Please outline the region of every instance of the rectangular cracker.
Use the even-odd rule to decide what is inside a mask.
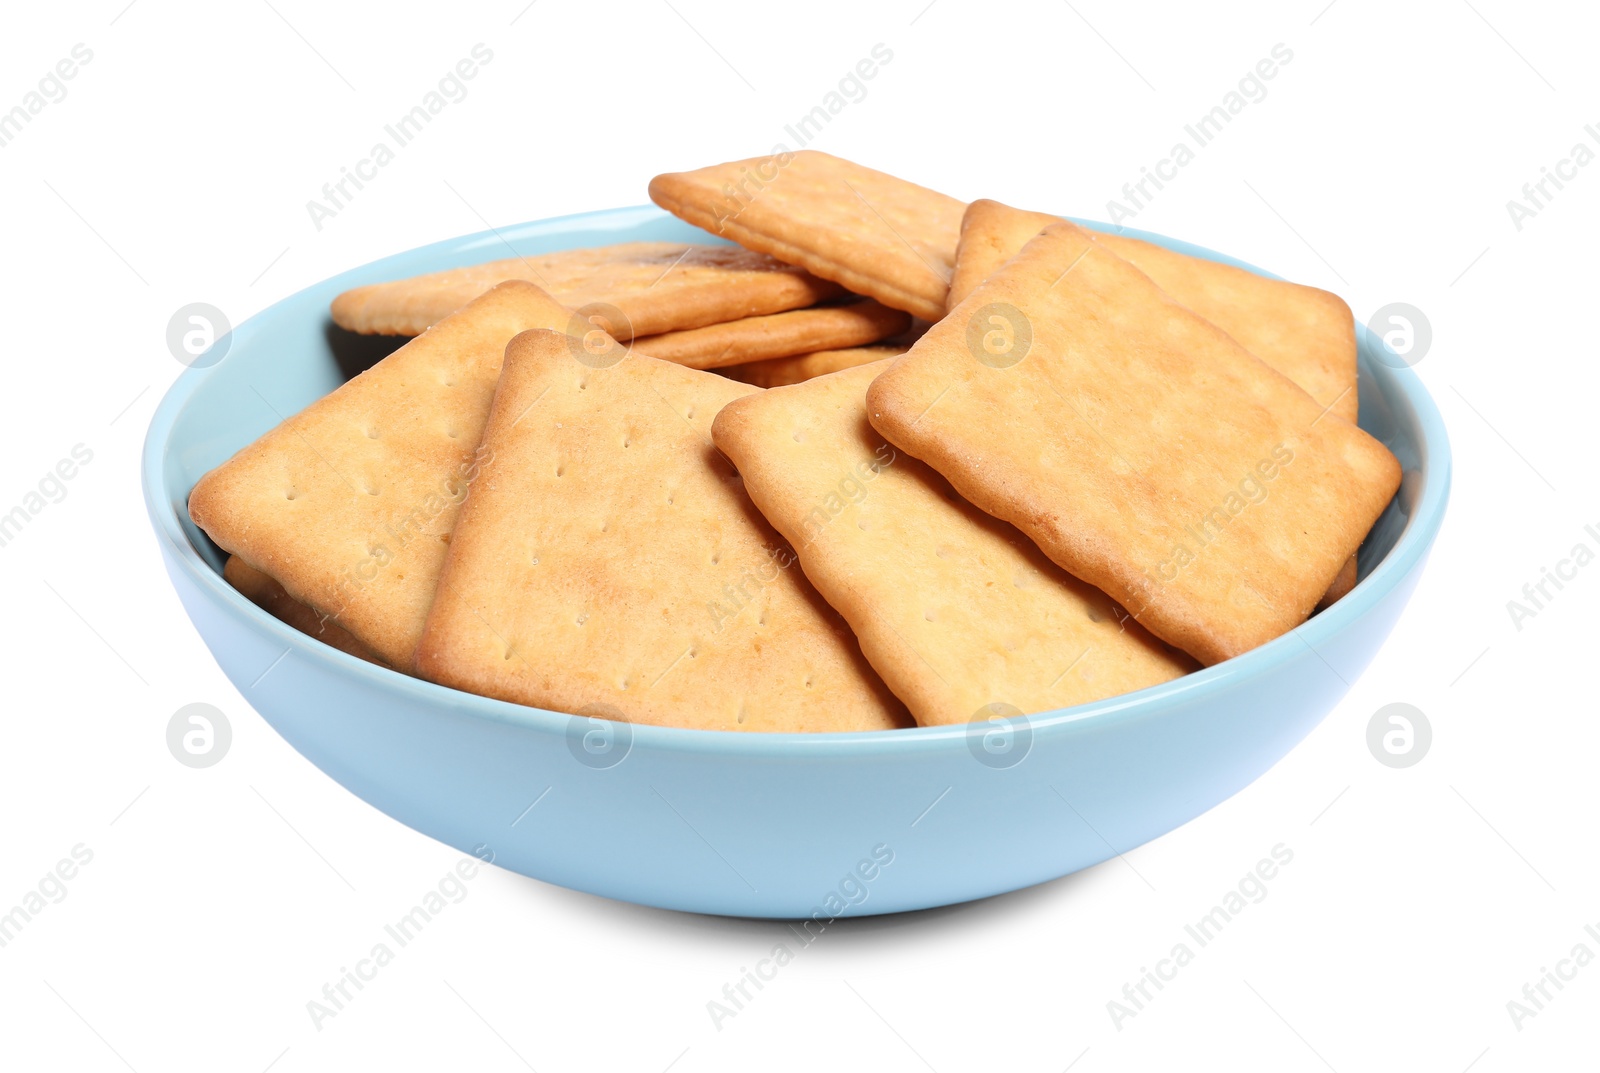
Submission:
[[[566,329],[574,315],[533,284],[513,280],[499,285],[298,414],[289,418],[199,480],[189,497],[190,516],[217,544],[275,578],[294,599],[333,619],[395,668],[409,669],[461,501],[490,459],[478,447],[507,342],[519,332],[532,327]]]
[[[633,345],[644,354],[700,370],[782,358],[824,350],[854,347],[874,343],[907,330],[912,322],[909,315],[869,299],[845,305],[813,307],[634,339]]]
[[[723,404],[759,389],[629,351],[584,361],[559,334],[535,331],[520,335],[510,346],[483,441],[497,464],[468,494],[418,653],[419,672],[440,684],[547,709],[651,724],[722,730],[821,731],[888,729],[907,722],[905,710],[866,663],[849,629],[793,566],[793,555],[747,498],[736,473],[710,442],[709,424]]]
[[[750,497],[796,551],[807,577],[852,627],[867,658],[922,725],[960,724],[1005,710],[1029,714],[1083,703],[1165,682],[1197,668],[1193,660],[1155,640],[1105,594],[1062,571],[1017,530],[965,501],[931,468],[885,442],[866,420],[866,388],[889,364],[882,361],[735,400],[713,422],[712,437],[738,468]]]
[[[276,580],[246,563],[237,556],[230,555],[224,565],[223,577],[240,593],[267,612],[298,631],[358,658],[383,666],[387,666],[374,652],[331,619],[325,617],[291,597]]]
[[[839,296],[842,288],[760,253],[734,247],[661,242],[634,242],[506,259],[355,288],[333,299],[331,317],[341,328],[367,334],[415,335],[502,281],[515,278],[535,283],[572,310],[592,305],[615,307],[608,317],[611,333],[625,341],[634,335],[649,335],[804,307]]]
[[[720,368],[716,371],[726,377],[763,388],[771,388],[801,383],[811,378],[900,355],[909,348],[903,345],[883,345],[879,346],[818,351],[813,353]]]
[[[1379,442],[1323,407],[1215,326],[1172,300],[1144,274],[1065,221],[1046,228],[873,383],[868,394],[870,420],[890,442],[933,466],[974,504],[1024,530],[1054,562],[1120,601],[1150,632],[1210,665],[1240,654],[1301,624],[1399,487],[1400,465]]]
[[[1314,288],[1266,278],[1238,268],[1182,254],[1127,236],[1086,230],[1090,237],[1145,273],[1172,298],[1225,331],[1258,358],[1289,378],[1329,410],[1354,424],[1358,418],[1357,355],[1353,318],[1347,305],[1336,295]],[[953,308],[1043,229],[1062,218],[1014,208],[982,198],[967,206],[947,307]],[[1356,561],[1353,555],[1317,606],[1320,611],[1346,595],[1356,582]]]
[[[1093,239],[1146,274],[1172,298],[1222,329],[1262,361],[1288,377],[1324,406],[1353,424],[1357,418],[1357,348],[1351,311],[1339,296],[1316,288],[1264,277],[1240,268],[1180,253],[1130,236],[1088,230]],[[1043,229],[1062,218],[1013,208],[991,200],[977,200],[966,208],[947,307],[953,308]]]
[[[819,151],[805,150],[656,176],[649,185],[653,202],[696,226],[805,269],[890,306],[933,321],[942,317],[964,206],[959,200]]]

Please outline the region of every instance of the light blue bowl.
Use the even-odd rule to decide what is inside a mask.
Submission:
[[[1403,485],[1361,551],[1362,582],[1344,600],[1292,633],[1240,657],[1164,685],[1098,703],[1030,716],[1008,736],[985,726],[824,735],[750,734],[602,724],[458,692],[369,665],[299,634],[240,597],[221,577],[222,555],[187,518],[186,499],[197,478],[277,423],[338,386],[354,369],[326,315],[331,298],[352,286],[507,256],[506,242],[523,254],[631,240],[719,241],[649,206],[551,220],[451,240],[387,258],[309,287],[235,328],[221,362],[183,373],[153,416],[144,452],[143,490],[169,575],[198,632],[241,693],[297,751],[364,800],[420,832],[539,880],[632,902],[714,914],[819,919],[933,907],[1014,890],[1083,869],[1170,831],[1247,786],[1298,743],[1339,700],[1385,639],[1415,586],[1444,516],[1451,460],[1442,419],[1416,376],[1361,328],[1361,424],[1395,451],[1405,470]],[[1171,248],[1229,263],[1239,262],[1184,243],[1141,234]]]

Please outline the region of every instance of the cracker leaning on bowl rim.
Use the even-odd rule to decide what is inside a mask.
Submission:
[[[496,462],[467,496],[417,655],[419,673],[440,684],[547,709],[643,723],[721,730],[822,731],[888,729],[908,723],[904,708],[867,664],[847,626],[793,566],[793,555],[745,495],[739,477],[710,441],[709,424],[723,404],[760,389],[616,347],[598,355],[558,332],[532,331],[511,342],[483,440]]]
[[[1121,602],[1153,634],[1212,665],[1290,631],[1305,620],[1393,495],[1400,481],[1400,465],[1382,444],[1323,407],[1212,324],[1170,299],[1149,278],[1068,222],[1047,227],[871,385],[867,400],[871,424],[891,442],[934,467],[974,504],[1022,529],[1054,562]]]
[[[415,335],[502,281],[519,278],[536,284],[573,310],[591,305],[610,306],[621,312],[608,317],[613,331],[624,338],[689,328],[809,306],[841,295],[842,288],[760,253],[736,247],[665,242],[632,242],[599,247],[573,249],[499,260],[354,288],[335,297],[330,307],[334,322],[347,330],[370,334]]]
[[[1132,237],[1086,230],[1090,237],[1149,276],[1169,296],[1234,337],[1247,350],[1290,379],[1334,413],[1354,424],[1358,415],[1357,352],[1352,314],[1341,298],[1326,291],[1257,275],[1244,269],[1178,253]],[[969,204],[964,216],[948,304],[952,309],[1046,226],[1061,221],[1061,217],[1017,209],[982,198]],[[1353,555],[1318,605],[1329,606],[1349,592],[1356,582],[1356,561]]]
[[[567,330],[575,316],[534,284],[512,280],[499,285],[326,396],[287,419],[201,478],[189,497],[189,515],[217,544],[276,579],[292,598],[333,619],[395,668],[409,669],[461,501],[490,459],[480,451],[480,441],[507,342],[520,331],[535,327]]]
[[[963,202],[893,176],[818,151],[804,150],[655,176],[648,189],[653,202],[698,227],[840,283],[852,291],[932,321],[942,317],[964,206]]]
[[[1353,424],[1357,416],[1357,348],[1351,309],[1338,295],[1309,286],[1268,278],[1238,267],[1187,255],[1126,235],[1086,230],[1090,237],[1149,276],[1169,296],[1234,337],[1248,351],[1293,381],[1320,403]],[[947,308],[953,308],[1043,229],[1062,217],[1018,209],[985,198],[971,203],[964,216]]]
[[[881,361],[734,400],[719,413],[711,429],[715,442],[737,466],[750,496],[795,549],[808,578],[851,625],[867,658],[923,726],[966,723],[998,711],[1028,714],[1084,703],[1165,682],[1197,668],[1193,660],[1154,639],[1102,592],[1064,572],[1017,530],[966,502],[930,467],[888,445],[867,421],[865,391],[889,363]]]

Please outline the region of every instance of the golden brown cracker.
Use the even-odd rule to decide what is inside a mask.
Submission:
[[[801,383],[815,377],[903,354],[909,347],[897,345],[878,346],[819,351],[787,358],[769,360],[742,365],[720,368],[716,371],[724,376],[763,388],[771,388]]]
[[[750,497],[796,551],[807,577],[852,627],[867,658],[922,725],[966,724],[981,711],[1012,709],[1028,714],[1084,703],[1168,681],[1196,668],[1195,661],[1157,641],[1102,592],[1062,571],[1017,530],[967,503],[933,469],[886,443],[867,421],[865,391],[888,363],[881,361],[733,401],[715,418],[712,437],[738,468]]]
[[[620,349],[595,360],[572,348],[569,336],[529,331],[510,345],[483,443],[494,453],[496,465],[470,492],[451,542],[449,556],[418,653],[419,672],[436,682],[524,704],[653,724],[724,730],[815,731],[886,729],[906,723],[906,713],[863,658],[851,632],[793,566],[793,555],[745,495],[737,474],[710,442],[709,424],[723,404],[759,389]]]
[[[332,618],[394,667],[407,669],[429,607],[450,534],[467,487],[491,461],[479,444],[507,342],[520,331],[533,327],[568,329],[574,315],[533,284],[514,281],[500,284],[325,397],[285,421],[200,479],[189,497],[190,516],[217,544],[271,575],[295,599]],[[270,406],[271,388],[256,393]]]
[[[505,279],[532,281],[572,310],[595,304],[621,310],[608,327],[621,338],[672,331],[809,306],[842,294],[842,288],[760,253],[735,247],[664,242],[634,242],[506,259],[356,288],[336,296],[330,310],[335,323],[349,330],[369,334],[415,335]]]
[[[1323,611],[1347,595],[1354,587],[1358,580],[1358,566],[1357,557],[1353,554],[1345,563],[1329,588],[1317,604],[1316,611]]]
[[[264,610],[296,630],[346,653],[381,666],[387,666],[374,652],[335,622],[294,599],[270,576],[252,567],[237,556],[230,555],[224,565],[223,576],[234,588]]]
[[[958,200],[873,169],[817,151],[805,150],[656,176],[649,185],[652,201],[694,225],[839,283],[850,290],[932,321],[942,317],[964,206]]]
[[[824,350],[854,347],[877,342],[909,329],[911,316],[869,299],[845,305],[813,307],[634,339],[633,344],[644,354],[700,370],[783,358]]]
[[[868,392],[869,419],[888,440],[931,465],[977,506],[1021,528],[1054,562],[1118,600],[1152,633],[1210,665],[1240,654],[1301,624],[1399,487],[1400,465],[1379,442],[1326,409],[1210,323],[1169,298],[1149,278],[1068,222],[1046,228],[874,382]]]
[[[1288,377],[1324,406],[1354,424],[1357,416],[1357,349],[1351,310],[1340,297],[1319,289],[1262,276],[1241,268],[1184,254],[1129,236],[1112,233],[1087,232],[1096,241],[1143,272],[1174,299],[1234,337],[1248,351]],[[954,308],[986,278],[1018,252],[1029,239],[1061,217],[1015,209],[991,200],[977,200],[967,207],[947,307]]]

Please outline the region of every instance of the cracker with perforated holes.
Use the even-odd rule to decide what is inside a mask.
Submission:
[[[1103,593],[1062,571],[1018,531],[967,503],[931,468],[889,445],[867,422],[866,388],[889,363],[878,362],[739,399],[726,406],[713,422],[713,439],[737,466],[749,495],[795,550],[807,577],[851,625],[867,658],[922,725],[966,724],[986,705],[1008,705],[1030,714],[1092,701],[1167,681],[1197,668],[1193,660],[1155,640]]]
[[[355,288],[337,296],[330,307],[334,323],[349,330],[369,334],[415,335],[502,281],[515,279],[533,282],[573,310],[592,304],[613,306],[622,314],[610,328],[620,338],[660,333],[805,307],[839,296],[843,289],[766,255],[737,247],[661,242],[632,242],[506,259]]]
[[[1173,299],[1219,327],[1266,364],[1281,372],[1332,412],[1353,423],[1358,417],[1357,352],[1352,314],[1342,298],[1319,289],[1256,275],[1243,269],[1183,254],[1128,236],[1090,231],[1091,238],[1145,273]],[[1061,217],[1013,208],[991,200],[976,200],[966,209],[947,306],[952,309],[986,278],[1023,248],[1027,241]],[[1353,554],[1318,605],[1321,610],[1346,595],[1356,583],[1356,561]]]
[[[559,334],[535,331],[519,336],[510,346],[483,441],[497,462],[468,494],[418,653],[419,673],[443,685],[557,711],[597,713],[641,723],[724,730],[823,731],[886,729],[905,724],[906,712],[864,660],[847,626],[806,581],[789,550],[744,493],[739,477],[710,441],[709,424],[724,404],[759,389],[632,352],[586,359]]]
[[[291,597],[276,580],[246,563],[237,556],[230,555],[224,565],[223,577],[238,591],[260,607],[294,629],[339,650],[369,662],[387,666],[373,651],[332,620],[325,617]]]
[[[783,358],[829,349],[847,348],[874,343],[907,330],[912,323],[909,315],[869,299],[844,305],[815,307],[743,319],[687,330],[637,338],[632,342],[643,354],[698,369],[708,369]]]
[[[1391,453],[1365,432],[1335,416],[1212,324],[1170,299],[1149,278],[1068,222],[1047,227],[873,382],[868,392],[869,420],[890,442],[931,465],[976,506],[1021,528],[1056,563],[1119,601],[1153,634],[1211,665],[1265,643],[1303,623],[1395,493],[1402,471]]]
[[[469,486],[493,460],[479,445],[507,342],[519,332],[534,327],[568,329],[574,315],[534,284],[515,281],[501,284],[269,432],[205,475],[190,493],[189,515],[217,544],[275,578],[294,599],[335,620],[392,666],[409,669],[460,504]]]
[[[771,388],[801,383],[815,377],[896,356],[909,349],[902,345],[882,345],[878,346],[827,350],[717,369],[721,375],[763,388]]]
[[[1129,236],[1093,231],[1087,233],[1097,242],[1140,270],[1176,301],[1221,328],[1259,359],[1288,377],[1330,411],[1353,423],[1357,417],[1357,350],[1352,313],[1341,297],[1320,289],[1262,276],[1241,268],[1184,254]],[[1045,227],[1060,221],[1061,217],[1017,209],[989,200],[977,200],[966,208],[947,307],[952,309]]]
[[[875,170],[817,151],[805,150],[655,176],[648,189],[653,202],[696,226],[805,269],[890,306],[936,322],[943,314],[964,206],[959,200]]]

